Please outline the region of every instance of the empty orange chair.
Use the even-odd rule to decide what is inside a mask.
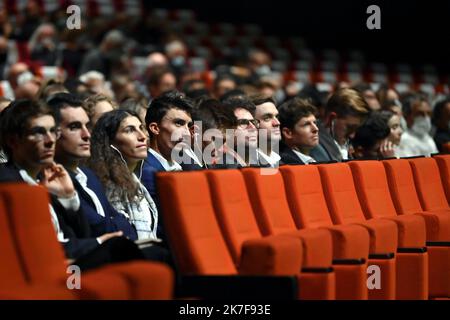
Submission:
[[[429,273],[429,293],[430,297],[449,296],[450,282],[450,216],[447,212],[437,211],[424,211],[421,206],[417,193],[411,168],[407,159],[384,160],[383,161],[386,173],[390,191],[397,213],[404,215],[411,214],[416,214],[422,216],[425,220],[427,232],[427,243],[429,259],[429,268],[432,272]],[[449,281],[442,280],[449,279]]]
[[[279,167],[285,182],[289,204],[297,227],[302,228],[325,228],[331,231],[333,235],[333,249],[334,259],[339,259],[339,251],[351,250],[356,246],[361,246],[366,240],[357,238],[362,230],[369,241],[369,236],[367,230],[363,226],[353,225],[335,225],[334,227],[323,192],[322,184],[318,167],[310,165],[308,166],[287,166]],[[369,299],[395,299],[396,290],[395,283],[395,258],[393,254],[381,255],[379,251],[370,252],[368,265],[377,265],[381,271],[381,280],[379,288],[373,287],[369,292]],[[369,243],[367,243],[367,250],[369,250]],[[340,255],[345,256],[345,252]]]
[[[433,158],[436,162],[438,165],[440,171],[441,179],[447,199],[447,201],[450,205],[450,154],[448,155],[439,155],[433,156]]]
[[[401,253],[402,249],[398,250],[399,237],[396,222],[385,219],[366,219],[357,195],[350,167],[345,163],[319,165],[319,170],[324,188],[324,192],[333,221],[338,224],[356,223],[367,228],[371,237],[371,252],[378,252],[382,254],[391,253],[395,253],[397,257],[396,262],[396,298],[400,299],[424,297],[422,279],[415,281],[416,277],[408,277],[411,268],[408,260],[410,253]],[[416,285],[416,290],[408,292],[411,285]]]
[[[428,299],[428,254],[426,248],[426,233],[425,222],[422,217],[415,215],[397,215],[394,205],[391,198],[384,167],[381,161],[352,161],[348,163],[351,169],[358,197],[363,210],[367,218],[373,218],[386,219],[397,223],[399,239],[398,237],[399,247],[398,252],[404,255],[398,258],[398,262],[409,266],[398,273],[397,282],[398,299]]]
[[[450,213],[450,209],[449,204],[446,198],[444,188],[442,184],[441,177],[438,165],[433,158],[416,158],[408,159],[412,169],[415,185],[422,208],[427,211],[446,211]]]
[[[215,215],[206,175],[201,170],[191,172],[161,172],[157,174],[157,183],[162,211],[164,216],[165,230],[178,267],[181,274],[185,276],[202,276],[200,277],[186,277],[181,280],[181,285],[190,288],[182,288],[184,293],[190,295],[204,295],[210,298],[217,294],[230,294],[229,298],[252,293],[252,297],[285,297],[289,295],[291,290],[278,291],[275,286],[277,279],[298,277],[301,269],[302,259],[302,243],[297,239],[280,238],[272,242],[262,239],[253,238],[243,242],[239,261],[235,264],[226,245]],[[194,290],[210,285],[205,292],[199,292]],[[226,289],[230,285],[234,287],[235,291]],[[253,275],[249,279],[241,275]],[[271,285],[264,286],[269,280]],[[250,285],[247,281],[254,281]],[[254,277],[258,275],[267,277]]]
[[[240,171],[236,170],[211,170],[206,172],[210,186],[213,201],[218,221],[219,221],[229,248],[235,262],[239,260],[242,253],[242,245],[249,239],[256,239],[264,237],[259,229],[248,195],[244,179]],[[326,252],[330,252],[329,261],[329,265],[318,262],[316,266],[314,260],[306,254],[315,249],[307,245],[304,259],[309,263],[303,266],[303,271],[300,275],[300,299],[325,299],[334,298],[335,294],[334,273],[330,268],[322,268],[331,266],[331,243],[324,253],[324,259],[328,257]],[[321,247],[326,246],[326,242],[329,238],[325,238]],[[267,236],[266,238],[278,238],[281,236]],[[323,269],[313,268],[317,266]]]
[[[80,290],[68,290],[66,283],[67,277],[64,253],[56,237],[49,213],[49,198],[45,188],[23,184],[0,184],[0,198],[4,206],[2,219],[9,222],[0,224],[1,242],[2,247],[13,239],[14,248],[2,250],[3,261],[0,268],[1,282],[1,287],[12,287],[18,290],[26,286],[33,288],[45,287],[52,288],[58,288],[59,292],[65,292],[69,297],[87,299],[170,299],[173,291],[173,275],[171,270],[164,264],[137,261],[110,265],[82,273],[82,285]],[[31,291],[24,289],[24,294],[30,293],[29,298],[40,298]],[[18,291],[17,297],[21,296]]]
[[[347,245],[342,249],[338,248],[341,244],[337,238],[339,231],[334,231],[322,229],[304,229],[298,230],[290,211],[289,205],[286,198],[286,193],[283,179],[280,173],[270,174],[262,174],[261,169],[251,168],[246,168],[241,170],[244,176],[247,187],[248,193],[262,233],[266,235],[273,234],[288,234],[302,238],[306,250],[310,255],[312,253],[322,259],[325,255],[324,243],[317,242],[318,235],[324,234],[328,237],[333,234],[332,238],[334,246],[336,247],[336,256],[331,245],[330,251],[336,259],[332,261],[336,276],[336,299],[367,299],[368,295],[366,280],[367,276],[366,270],[367,266],[368,246],[369,239],[366,233],[353,234],[362,243],[354,246],[351,250]],[[309,259],[305,259],[305,266],[307,262]],[[315,240],[310,243],[310,238]]]

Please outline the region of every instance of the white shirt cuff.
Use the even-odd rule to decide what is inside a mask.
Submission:
[[[61,204],[66,210],[70,210],[77,211],[80,207],[80,200],[77,192],[75,191],[75,195],[69,198],[59,198],[58,196],[58,199]]]

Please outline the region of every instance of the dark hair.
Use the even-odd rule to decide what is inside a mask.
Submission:
[[[164,116],[165,116],[170,109],[178,109],[182,110],[191,115],[193,109],[193,105],[192,101],[179,92],[175,90],[163,94],[152,101],[149,106],[145,118],[145,123],[148,128],[150,123],[155,122],[159,124]]]
[[[230,98],[223,101],[223,107],[230,110],[233,114],[235,110],[240,108],[244,109],[248,111],[253,115],[254,115],[256,108],[254,103],[248,99],[246,98]]]
[[[298,94],[297,96],[302,99],[308,100],[312,103],[311,104],[319,108],[323,107],[325,103],[324,104],[323,94],[319,91],[315,85],[311,84],[305,84],[305,85]]]
[[[213,83],[214,88],[216,88],[219,84],[221,82],[227,80],[234,81],[232,82],[236,83],[236,81],[233,75],[229,74],[222,74],[217,77],[216,78]]]
[[[237,126],[236,118],[231,110],[224,108],[220,101],[213,99],[209,99],[204,101],[203,101],[193,113],[192,117],[194,121],[202,121],[202,130],[203,132],[209,129],[216,129],[214,128],[222,129],[233,128]]]
[[[10,149],[6,142],[7,138],[13,136],[21,137],[25,134],[26,128],[30,120],[37,117],[47,115],[53,116],[49,107],[44,103],[42,101],[26,99],[19,99],[11,102],[1,113],[0,126],[0,134],[2,147],[10,160],[14,151]]]
[[[368,84],[364,82],[361,82],[355,85],[351,88],[357,91],[362,94],[366,91],[368,90],[372,90],[371,86]]]
[[[129,201],[132,202],[137,200],[136,196],[140,197],[139,186],[134,180],[127,166],[124,162],[120,153],[111,147],[119,129],[121,122],[128,117],[133,116],[139,119],[138,115],[131,111],[116,109],[101,116],[97,122],[92,132],[91,141],[91,157],[87,160],[87,164],[96,174],[106,189],[114,190],[108,197],[117,197],[125,202]]]
[[[433,118],[432,116],[433,124],[435,124],[437,127],[439,124],[439,122],[441,118],[443,115],[443,110],[444,110],[446,105],[450,103],[450,96],[446,96],[443,100],[438,101],[435,105],[435,106],[433,110]]]
[[[159,86],[160,83],[162,78],[164,75],[169,73],[175,76],[176,76],[174,72],[168,67],[164,66],[160,66],[162,67],[155,67],[152,71],[148,78],[147,83],[148,86]]]
[[[279,108],[279,115],[280,127],[281,129],[285,127],[292,130],[297,122],[301,119],[308,116],[312,115],[316,115],[318,111],[316,107],[312,105],[309,101],[296,97],[283,103]]]
[[[58,123],[61,121],[61,109],[68,107],[82,107],[82,101],[79,99],[74,95],[69,93],[61,92],[62,93],[57,93],[49,97],[49,99],[47,103],[50,108],[51,108],[53,115],[55,119]]]
[[[119,109],[127,111],[129,111],[137,113],[139,112],[141,108],[147,110],[148,106],[146,102],[144,97],[138,98],[134,98],[130,97],[132,98],[127,98],[120,104]]]
[[[346,116],[351,115],[359,117],[365,116],[369,113],[370,109],[367,103],[361,94],[357,90],[347,88],[343,88],[336,91],[330,98],[327,103],[326,108],[327,113],[334,112],[341,118]]]
[[[378,112],[374,112],[370,114],[370,115],[362,125],[358,128],[352,141],[353,147],[361,147],[365,150],[369,150],[374,147],[377,141],[384,139],[388,137],[390,133],[390,129],[384,116]]]
[[[276,102],[274,98],[272,96],[268,96],[263,94],[258,94],[250,96],[250,101],[256,106],[261,105],[265,103],[271,103],[275,105],[276,107]]]
[[[409,93],[405,95],[403,95],[401,100],[402,104],[402,111],[405,118],[407,118],[412,112],[414,104],[415,105],[419,103],[425,102],[429,103],[425,96],[420,94],[414,93]]]
[[[395,113],[389,110],[382,110],[377,112],[377,113],[387,124],[391,118],[396,115]]]
[[[69,90],[64,86],[64,84],[63,83],[58,81],[55,79],[50,79],[48,80],[42,84],[37,94],[37,98],[45,101],[46,100],[52,95],[51,93],[52,91],[57,92],[65,92]]]
[[[246,95],[244,91],[240,89],[232,89],[223,94],[220,98],[221,101],[225,101],[232,98],[242,98],[246,97]]]
[[[393,105],[398,105],[395,100],[388,100],[387,97],[389,90],[395,91],[397,94],[398,95],[399,95],[397,91],[393,88],[391,88],[386,84],[382,84],[378,90],[376,92],[376,96],[379,101],[381,106],[385,109],[390,107]]]

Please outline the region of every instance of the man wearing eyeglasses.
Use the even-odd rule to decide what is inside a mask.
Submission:
[[[251,97],[252,102],[256,105],[255,117],[259,122],[259,147],[257,150],[257,154],[259,158],[259,162],[261,166],[266,166],[276,168],[279,166],[280,156],[277,152],[279,149],[279,143],[281,139],[280,123],[278,117],[279,113],[276,107],[275,101],[272,97],[261,95],[256,95]]]
[[[259,122],[256,118],[254,120],[255,106],[250,100],[243,98],[231,98],[223,101],[223,106],[232,112],[236,118],[236,128],[230,128],[229,133],[227,136],[227,143],[231,150],[229,151],[233,153],[235,163],[242,167],[249,166],[259,166],[258,155],[257,157],[258,139],[258,132]]]
[[[80,209],[80,199],[68,174],[62,165],[54,163],[55,144],[61,133],[48,106],[41,102],[29,100],[15,100],[8,108],[2,116],[1,125],[2,146],[7,154],[10,162],[0,167],[0,182],[23,182],[33,185],[42,185],[47,188],[51,196],[51,202],[49,206],[51,218],[59,242],[63,245],[68,259],[78,259],[76,262],[82,270],[113,261],[115,257],[120,259],[125,249],[130,251],[127,257],[133,257],[133,249],[136,258],[143,256],[134,244],[125,238],[121,237],[122,231],[105,234],[97,238],[91,237],[89,228]]]

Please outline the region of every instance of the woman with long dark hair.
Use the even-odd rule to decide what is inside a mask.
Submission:
[[[147,137],[144,126],[141,122],[138,115],[132,111],[118,110],[113,110],[101,116],[93,130],[91,140],[91,157],[87,164],[97,175],[105,188],[108,199],[116,210],[125,215],[136,228],[139,240],[157,239],[158,212],[155,203],[148,192],[139,179],[142,162],[147,157]]]

